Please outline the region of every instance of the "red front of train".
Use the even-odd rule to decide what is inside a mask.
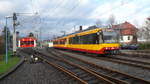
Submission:
[[[24,37],[20,39],[19,39],[18,43],[18,47],[24,48],[25,47],[36,47],[36,43],[37,39],[33,37]]]

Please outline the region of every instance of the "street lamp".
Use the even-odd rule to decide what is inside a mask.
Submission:
[[[7,25],[7,19],[9,18],[13,18],[11,16],[7,16],[5,18],[6,20],[5,27],[6,39],[5,44],[6,42],[6,53],[5,51],[6,55],[5,53],[6,57],[5,55],[5,61],[7,65],[8,61],[8,40],[7,35],[8,37]]]

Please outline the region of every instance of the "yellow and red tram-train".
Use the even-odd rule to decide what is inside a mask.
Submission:
[[[109,29],[106,29],[96,28],[94,29],[83,31],[76,33],[72,34],[62,37],[57,38],[53,40],[53,47],[56,48],[68,49],[72,50],[85,52],[99,54],[107,54],[112,53],[114,54],[118,52],[119,50],[119,44],[117,38],[117,33],[116,33],[113,31]]]

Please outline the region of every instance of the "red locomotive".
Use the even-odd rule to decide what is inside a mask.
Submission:
[[[18,43],[18,47],[36,47],[36,38],[32,37],[24,37],[20,39],[19,39]]]

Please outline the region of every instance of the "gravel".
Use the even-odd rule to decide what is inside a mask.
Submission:
[[[40,63],[30,64],[28,61],[26,62],[13,73],[9,75],[9,76],[5,78],[1,81],[0,80],[0,84],[78,84],[72,79],[71,79],[66,75],[62,72],[51,66],[45,63]]]
[[[90,62],[94,63],[98,65],[110,68],[117,70],[122,72],[127,73],[133,76],[145,79],[146,80],[150,81],[150,70],[140,68],[136,67],[128,66],[129,65],[120,64],[116,63],[103,60],[97,59],[93,57],[90,57],[83,55],[76,54],[72,53],[59,50],[60,52],[71,55],[72,56],[74,56],[87,61]]]

